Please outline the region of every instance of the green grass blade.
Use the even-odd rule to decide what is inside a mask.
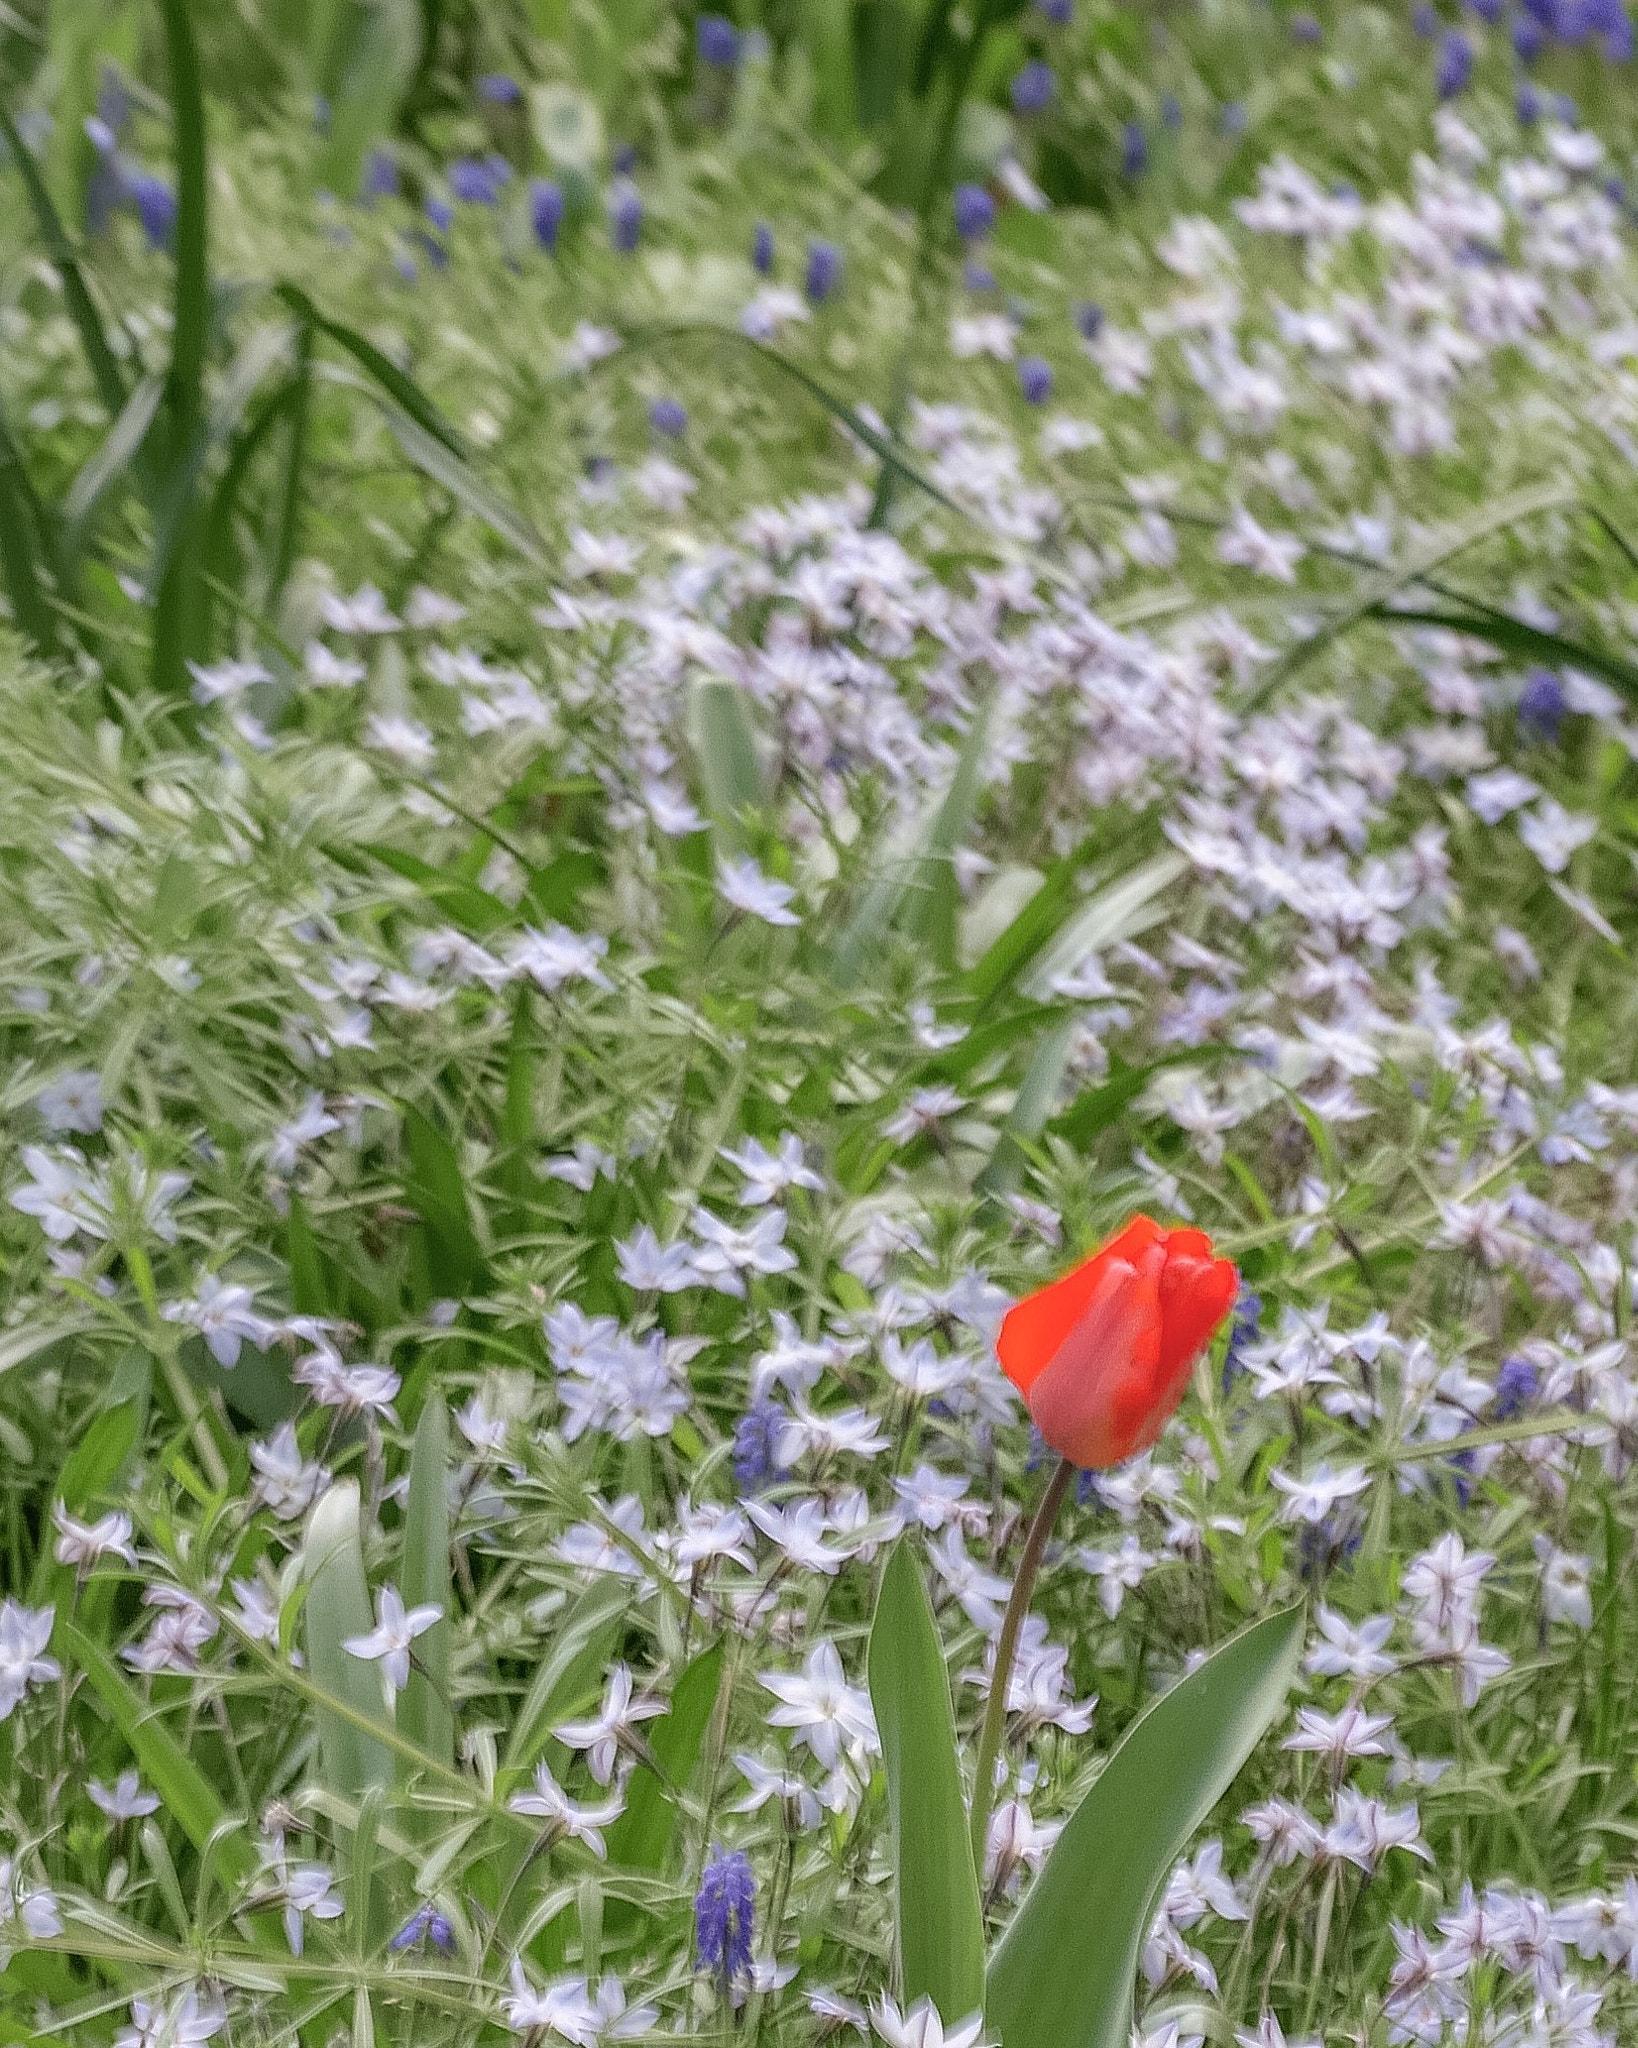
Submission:
[[[208,624],[212,599],[211,578],[228,588],[237,588],[242,576],[241,557],[234,530],[241,495],[255,461],[281,423],[289,418],[298,400],[296,378],[290,378],[264,397],[242,430],[233,437],[226,462],[212,494],[205,522],[205,557],[207,565],[205,642],[212,643]]]
[[[1248,713],[1259,709],[1341,635],[1388,603],[1397,593],[1426,579],[1432,572],[1484,540],[1536,514],[1574,503],[1579,494],[1572,485],[1536,485],[1479,509],[1475,514],[1436,535],[1408,561],[1366,578],[1356,596],[1322,626],[1290,649],[1273,667],[1249,697],[1244,708]]]
[[[295,368],[285,390],[288,394],[289,426],[266,591],[266,609],[275,612],[293,566],[297,545],[311,409],[313,330],[305,321],[300,327]]]
[[[405,457],[507,543],[543,575],[552,568],[544,540],[524,516],[481,477],[464,455],[452,452],[442,439],[422,426],[415,418],[377,393],[371,394]]]
[[[430,1602],[442,1608],[444,1618],[417,1639],[411,1673],[398,1707],[398,1728],[437,1762],[454,1765],[454,1725],[450,1702],[450,1658],[454,1604],[450,1567],[449,1458],[449,1417],[443,1394],[434,1388],[424,1404],[413,1442],[405,1517],[400,1587],[406,1607]]]
[[[930,1997],[948,2025],[981,2008],[984,1992],[983,1923],[962,1786],[949,1684],[943,1649],[912,1542],[901,1537],[886,1563],[869,1641],[868,1676],[888,1781],[897,1951],[903,2004]]]
[[[905,902],[903,924],[908,934],[926,943],[940,967],[949,972],[956,967],[956,918],[960,898],[954,870],[954,857],[971,828],[980,793],[993,699],[987,699],[975,712],[958,754],[950,786],[936,812]]]
[[[19,453],[0,415],[0,562],[16,628],[40,657],[49,658],[57,643],[56,623],[40,575],[36,541],[35,498]]]
[[[118,418],[129,396],[125,378],[112,351],[71,242],[36,163],[21,138],[9,109],[0,103],[0,130],[11,158],[23,180],[31,208],[51,260],[62,281],[63,289],[100,401],[110,420]]]
[[[427,1235],[428,1265],[432,1286],[441,1297],[459,1298],[471,1291],[484,1268],[483,1254],[473,1230],[459,1158],[449,1139],[415,1105],[404,1105],[403,1130],[406,1157],[405,1198],[421,1217]]]
[[[204,429],[204,377],[210,317],[208,253],[206,116],[189,0],[161,0],[169,67],[177,186],[172,347],[166,382],[167,403],[163,577],[156,580],[151,676],[161,694],[176,697],[187,692],[186,661],[203,652],[202,560],[195,542],[195,500]]]
[[[66,1662],[82,1672],[130,1748],[142,1772],[162,1800],[165,1812],[176,1822],[196,1850],[203,1852],[227,1816],[218,1794],[156,1714],[136,1693],[108,1654],[72,1621],[59,1617],[54,1639]],[[253,1872],[256,1858],[244,1836],[228,1836],[215,1851],[224,1867],[241,1882]]]
[[[669,1712],[648,1726],[649,1746],[664,1775],[664,1780],[645,1765],[639,1766],[628,1781],[626,1810],[607,1833],[609,1867],[623,1871],[665,1871],[681,1818],[678,1796],[686,1792],[697,1767],[704,1738],[720,1694],[725,1668],[724,1646],[719,1642],[692,1660],[679,1675],[672,1692]],[[613,1932],[635,1917],[626,1902],[615,1900],[608,1907],[608,1926]]]
[[[1631,702],[1638,706],[1638,665],[1485,607],[1468,610],[1409,609],[1396,606],[1379,608],[1371,616],[1382,623],[1440,627],[1484,642],[1515,656],[1544,663],[1565,664],[1605,678]]]
[[[563,1719],[598,1686],[619,1641],[631,1595],[630,1586],[617,1579],[599,1579],[576,1598],[560,1622],[550,1650],[539,1667],[518,1710],[502,1758],[503,1773],[521,1774],[531,1769],[546,1744],[552,1724]]]
[[[713,321],[679,323],[659,329],[636,331],[627,336],[623,355],[657,349],[678,340],[702,340],[748,352],[758,361],[799,386],[837,422],[879,458],[881,462],[944,509],[969,522],[974,516],[954,501],[904,454],[901,444],[867,420],[807,370],[767,344]]]
[[[760,809],[767,796],[747,695],[736,684],[718,679],[705,679],[696,684],[690,704],[690,733],[709,813],[722,830],[737,840],[741,836],[746,817]]]
[[[1049,944],[1040,949],[1019,983],[1025,994],[1042,1001],[1049,999],[1059,977],[1078,968],[1091,956],[1140,933],[1166,918],[1169,894],[1188,869],[1188,861],[1169,848],[1114,879],[1085,900],[1074,916],[1062,925]]]
[[[1157,1893],[1194,1832],[1203,1824],[1283,1705],[1296,1671],[1304,1636],[1305,1609],[1299,1604],[1252,1625],[1224,1643],[1195,1672],[1177,1682],[1130,1728],[1057,1842],[991,1960],[985,2001],[990,2030],[1005,2048],[1125,2048],[1131,2024],[1135,1973]]]
[[[387,1722],[379,1670],[374,1663],[354,1657],[342,1647],[347,1638],[369,1633],[374,1623],[360,1540],[360,1499],[357,1484],[349,1480],[333,1484],[314,1508],[307,1538],[305,1565],[308,1588],[303,1614],[308,1668],[313,1684],[374,1721]],[[385,1785],[390,1777],[390,1753],[350,1719],[317,1706],[320,1776],[328,1790],[350,1800],[359,1800],[371,1785]]]
[[[872,950],[901,916],[907,928],[941,947],[946,943],[953,960],[953,899],[946,910],[910,898],[935,895],[945,881],[953,888],[953,856],[970,825],[978,793],[983,751],[988,731],[988,708],[975,715],[958,755],[947,790],[927,810],[909,841],[889,847],[859,906],[838,939],[832,957],[832,975],[842,988],[854,986]]]
[[[1026,1147],[1038,1137],[1058,1103],[1079,1028],[1078,1018],[1072,1014],[1060,1018],[1043,1033],[978,1184],[985,1194],[1003,1193],[1017,1184],[1023,1168]]]
[[[306,326],[323,336],[349,355],[378,387],[431,436],[464,461],[470,460],[469,452],[461,437],[417,384],[357,330],[324,314],[307,293],[287,280],[274,286],[275,293]]]
[[[126,403],[99,447],[76,475],[63,500],[62,511],[66,530],[65,543],[76,556],[83,555],[90,536],[89,529],[99,507],[123,475],[137,466],[165,393],[165,380],[156,374],[143,377],[133,388]]]

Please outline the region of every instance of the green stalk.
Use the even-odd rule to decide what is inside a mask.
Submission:
[[[994,1771],[1005,1720],[1007,1695],[1019,1632],[1029,1609],[1043,1551],[1078,1468],[1067,1458],[1062,1458],[1031,1523],[998,1639],[988,1699],[979,1737],[971,1812],[971,1831],[975,1871],[982,1872],[987,1844],[987,1831],[993,1797]]]

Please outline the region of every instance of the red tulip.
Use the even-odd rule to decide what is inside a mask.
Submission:
[[[996,1348],[1005,1373],[1022,1394],[1032,1419],[1049,1446],[1080,1468],[1109,1468],[1153,1444],[1182,1397],[1193,1363],[1221,1325],[1237,1295],[1238,1275],[1232,1262],[1217,1257],[1206,1233],[1192,1229],[1166,1230],[1140,1214],[1097,1252],[1062,1278],[1016,1304],[1002,1322]]]

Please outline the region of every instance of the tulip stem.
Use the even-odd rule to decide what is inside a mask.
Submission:
[[[1067,1458],[1062,1458],[1032,1519],[998,1638],[988,1698],[979,1736],[971,1811],[971,1836],[975,1873],[982,1877],[994,1787],[995,1767],[1005,1721],[1007,1696],[1019,1633],[1029,1609],[1043,1551],[1078,1468]]]

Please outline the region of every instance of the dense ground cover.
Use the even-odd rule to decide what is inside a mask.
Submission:
[[[912,58],[837,47],[817,6],[748,39],[679,11],[450,15],[426,64],[347,69],[276,17],[195,18],[206,89],[192,96],[171,20],[51,21],[4,172],[0,906],[5,1318],[0,1334],[0,2000],[9,2039],[180,2043],[907,2036],[896,2012],[888,1798],[864,1649],[885,1556],[907,1529],[921,1543],[960,1726],[974,1727],[1027,1520],[1051,1469],[993,1355],[1001,1312],[1139,1209],[1206,1228],[1244,1280],[1232,1321],[1155,1449],[1082,1483],[1059,1523],[1013,1682],[982,1893],[996,1929],[1136,1716],[1244,1622],[1308,1600],[1300,1686],[1157,1902],[1137,1986],[1141,2039],[1592,2048],[1638,2026],[1632,1305],[1638,1145],[1634,1031],[1638,320],[1619,11],[1470,16],[1036,9],[993,26],[943,159],[918,161]]]

